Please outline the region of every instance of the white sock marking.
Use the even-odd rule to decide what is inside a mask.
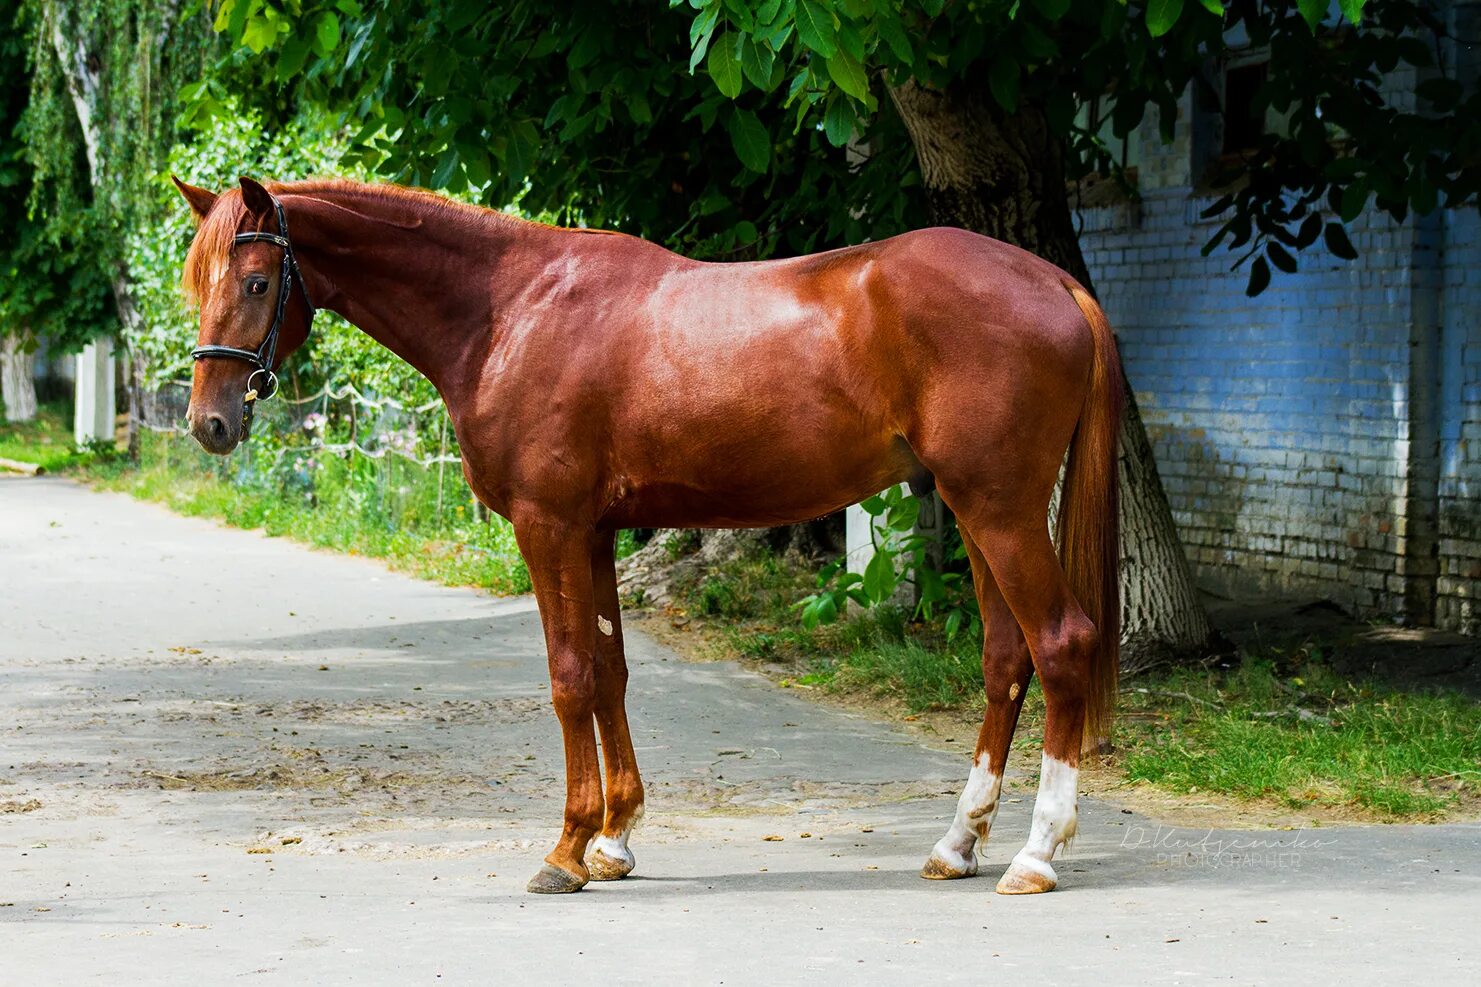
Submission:
[[[1029,869],[1057,882],[1057,876],[1050,862],[1057,849],[1075,835],[1077,823],[1077,794],[1078,768],[1045,754],[1042,759],[1040,779],[1029,839],[1023,849],[1015,855],[1013,865]]]
[[[958,872],[975,873],[977,865],[975,848],[979,840],[985,841],[998,809],[1001,778],[988,769],[987,755],[983,753],[975,762],[960,796],[955,816],[946,834],[933,848],[932,855]]]
[[[630,835],[642,811],[640,807],[618,836],[612,837],[600,834],[593,838],[589,845],[589,849],[594,852],[600,852],[612,859],[631,865],[636,861],[628,846]]]

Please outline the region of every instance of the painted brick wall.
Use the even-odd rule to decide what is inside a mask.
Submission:
[[[1380,217],[1364,218],[1353,232],[1360,260],[1344,263],[1317,247],[1302,252],[1296,275],[1277,273],[1259,298],[1245,297],[1245,271],[1229,272],[1232,256],[1222,248],[1206,259],[1199,250],[1217,226],[1198,215],[1213,199],[1193,193],[1189,116],[1186,98],[1176,141],[1164,146],[1145,124],[1139,179],[1142,203],[1082,211],[1082,243],[1098,292],[1118,334],[1173,510],[1200,584],[1218,593],[1330,598],[1361,614],[1399,615],[1407,593],[1422,583],[1443,626],[1477,630],[1470,602],[1481,590],[1481,521],[1470,494],[1481,489],[1481,227],[1473,210],[1400,226]],[[1411,414],[1412,386],[1438,411],[1440,457],[1430,434],[1429,476],[1416,471],[1410,441],[1422,439]],[[1423,344],[1435,348],[1428,367],[1414,361]]]
[[[1439,566],[1437,624],[1473,634],[1481,632],[1481,517],[1481,389],[1481,218],[1475,210],[1447,214],[1443,276],[1440,396]]]

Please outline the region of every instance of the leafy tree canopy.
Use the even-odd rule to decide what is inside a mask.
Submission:
[[[110,327],[106,282],[98,281],[75,245],[60,243],[28,207],[34,191],[34,172],[27,153],[31,134],[24,117],[30,98],[29,54],[26,43],[27,23],[16,0],[0,0],[0,95],[0,209],[7,235],[0,242],[0,335],[20,336],[25,346],[44,336],[60,350],[76,347]]]
[[[397,180],[456,190],[472,186],[484,200],[635,231],[709,255],[788,252],[894,233],[924,219],[913,155],[887,93],[909,79],[933,87],[983,86],[1006,112],[1037,104],[1086,168],[1113,168],[1097,138],[1075,123],[1078,104],[1106,100],[1115,134],[1126,135],[1152,107],[1169,134],[1188,84],[1206,88],[1210,64],[1231,51],[1267,47],[1271,66],[1253,99],[1288,121],[1218,176],[1230,191],[1217,205],[1228,221],[1213,239],[1253,258],[1254,288],[1269,278],[1267,262],[1293,269],[1292,252],[1322,237],[1339,256],[1353,253],[1342,228],[1370,202],[1396,217],[1474,200],[1480,178],[1481,104],[1448,75],[1439,53],[1448,35],[1440,10],[1413,0],[1341,0],[1339,17],[1323,0],[1102,2],[1098,0],[763,0],[672,0],[668,11],[639,0],[485,3],[474,0],[422,0],[392,5],[363,5],[353,0],[222,0],[214,25],[240,47],[230,73],[187,94],[202,119],[232,84],[275,106],[309,98],[342,113],[360,128],[351,153]],[[1418,74],[1418,100],[1397,94],[1389,82],[1401,70]]]

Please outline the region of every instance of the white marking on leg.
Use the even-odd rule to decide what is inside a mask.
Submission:
[[[612,859],[628,865],[634,865],[635,859],[627,844],[636,819],[630,821],[617,837],[611,837],[604,835],[598,835],[590,842],[590,851],[599,852]]]
[[[977,868],[976,846],[980,840],[985,842],[998,808],[1001,778],[989,771],[987,756],[984,752],[976,760],[960,796],[955,816],[946,834],[933,848],[932,856],[959,873],[974,874]]]
[[[601,633],[607,636],[612,636],[614,631],[612,622],[605,617],[599,614],[596,619],[598,627]]]
[[[1074,836],[1077,828],[1077,794],[1078,768],[1045,754],[1042,759],[1040,778],[1029,839],[1024,847],[1014,857],[1013,866],[1031,870],[1057,883],[1057,876],[1051,864],[1052,857],[1058,848]]]

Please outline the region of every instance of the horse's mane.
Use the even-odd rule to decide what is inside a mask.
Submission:
[[[263,186],[275,196],[325,197],[344,207],[356,200],[403,200],[420,213],[433,212],[453,214],[460,223],[483,222],[534,226],[582,233],[622,235],[613,231],[552,226],[484,207],[458,201],[431,191],[389,183],[364,183],[346,179],[314,179],[294,182],[266,182]],[[247,213],[240,188],[231,188],[219,194],[208,215],[201,222],[187,254],[182,275],[182,285],[188,298],[198,302],[213,279],[225,270],[234,237],[240,230]]]

